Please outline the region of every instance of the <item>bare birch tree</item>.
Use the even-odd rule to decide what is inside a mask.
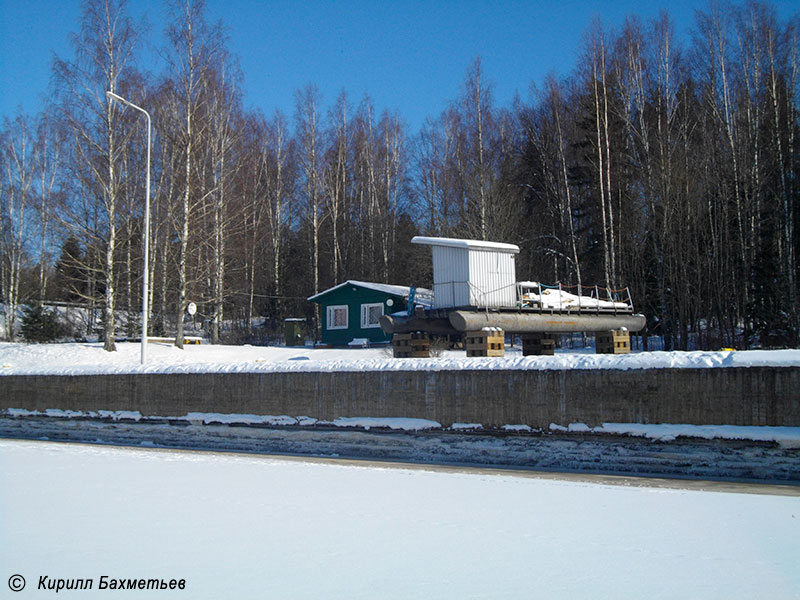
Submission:
[[[320,291],[320,250],[321,228],[325,215],[324,210],[325,206],[322,190],[322,153],[319,92],[315,86],[311,85],[296,93],[296,134],[298,141],[298,162],[302,176],[303,220],[307,230],[311,265],[312,286],[314,295]],[[315,304],[315,330],[318,334],[320,324],[319,305]]]
[[[125,94],[125,81],[131,74],[138,34],[127,12],[125,0],[89,0],[84,4],[80,32],[72,37],[75,54],[73,62],[56,59],[54,70],[59,85],[62,111],[66,122],[73,132],[73,176],[81,180],[81,189],[99,200],[98,207],[102,218],[98,251],[102,255],[101,272],[103,284],[103,326],[104,348],[109,351],[115,351],[116,303],[117,297],[115,263],[119,219],[121,174],[118,167],[118,159],[126,152],[130,131],[121,115],[124,109],[105,96],[106,91]],[[78,220],[69,218],[69,227],[80,227]]]
[[[26,263],[30,232],[30,224],[35,208],[33,193],[35,170],[34,135],[26,117],[21,113],[12,121],[6,118],[0,140],[0,165],[2,169],[2,181],[0,185],[0,223],[3,227],[0,231],[0,280],[2,284],[6,340],[13,341],[15,337],[17,311],[21,293],[20,284],[23,267]]]
[[[182,166],[180,171],[173,174],[181,184],[175,226],[179,244],[177,263],[178,286],[175,304],[176,324],[175,346],[182,348],[184,343],[184,319],[190,282],[189,263],[191,224],[195,211],[203,200],[204,183],[201,179],[202,167],[199,163],[200,141],[205,134],[208,123],[207,114],[209,101],[204,84],[219,57],[224,39],[220,25],[210,26],[205,22],[205,5],[203,0],[174,0],[170,6],[172,20],[166,31],[170,46],[168,55],[169,75],[176,98],[174,105],[177,111],[168,127],[172,127],[180,133],[177,146],[182,156]]]

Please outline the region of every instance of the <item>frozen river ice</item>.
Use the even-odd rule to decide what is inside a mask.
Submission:
[[[800,590],[800,496],[779,496],[604,485],[497,474],[334,464],[256,456],[109,447],[0,439],[0,563],[5,578],[18,572],[28,580],[28,596],[35,596],[38,577],[94,578],[94,591],[79,597],[109,595],[96,589],[101,575],[120,578],[185,578],[187,590],[162,592],[163,597],[208,598],[533,598],[799,598]],[[127,592],[125,597],[140,597],[148,592]]]

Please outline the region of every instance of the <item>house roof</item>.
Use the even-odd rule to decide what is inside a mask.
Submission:
[[[511,244],[478,240],[435,237],[416,236],[412,238],[411,242],[417,244],[436,246],[442,246],[471,249],[477,249],[517,254],[520,250],[517,245]]]
[[[309,301],[314,301],[322,296],[342,287],[349,285],[377,291],[391,295],[407,297],[410,293],[410,287],[397,285],[359,281],[355,280],[348,280],[326,290],[320,292],[308,298]],[[417,294],[422,295],[432,295],[431,291],[424,288],[417,288]]]

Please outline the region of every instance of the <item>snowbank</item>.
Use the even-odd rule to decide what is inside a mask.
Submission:
[[[104,351],[101,344],[83,343],[36,345],[0,343],[0,375],[64,375],[162,373],[232,373],[378,371],[494,370],[632,369],[750,367],[800,367],[800,350],[743,351],[637,352],[626,355],[601,355],[562,351],[553,356],[522,356],[519,348],[508,348],[504,358],[467,358],[464,351],[447,351],[439,358],[417,359],[391,359],[390,350],[382,348],[321,349],[312,348],[192,345],[182,350],[167,344],[150,344],[147,365],[139,365],[140,346],[133,343],[118,343],[116,352],[110,353]]]
[[[625,435],[661,441],[672,441],[679,437],[706,439],[746,440],[750,441],[775,442],[783,447],[794,448],[800,448],[800,427],[735,426],[731,425],[650,424],[622,423],[604,423],[600,426],[592,428],[582,423],[572,423],[565,427],[557,424],[550,424],[550,431],[557,432],[590,433]]]

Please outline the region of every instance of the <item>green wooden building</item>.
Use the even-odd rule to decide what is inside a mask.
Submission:
[[[321,342],[326,345],[337,346],[365,343],[378,343],[390,341],[391,336],[384,333],[379,324],[379,318],[383,315],[407,310],[409,297],[412,287],[348,280],[307,299],[320,305],[321,325]],[[415,305],[430,305],[431,291],[419,288],[415,292]]]

